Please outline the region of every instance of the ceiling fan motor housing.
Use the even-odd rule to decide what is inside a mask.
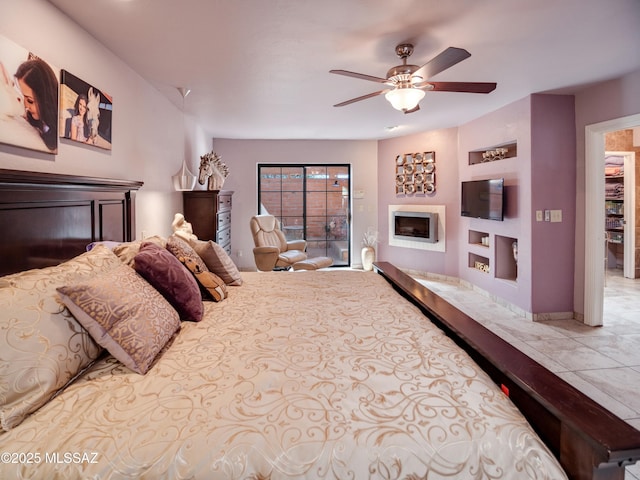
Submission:
[[[416,65],[407,64],[407,59],[413,52],[413,44],[397,44],[395,51],[397,56],[402,59],[403,63],[404,64],[395,66],[389,69],[386,76],[388,81],[396,86],[402,87],[406,87],[419,82],[422,81],[422,77],[412,77],[413,73],[417,71],[420,67]]]
[[[420,82],[422,81],[422,77],[417,76],[413,76],[413,73],[419,69],[419,67],[415,65],[408,65],[404,64],[404,65],[395,66],[388,70],[387,74],[387,78],[393,85],[404,86]]]
[[[397,56],[403,60],[410,56],[413,52],[414,48],[412,44],[406,43],[405,44],[401,44],[397,45],[395,51]]]

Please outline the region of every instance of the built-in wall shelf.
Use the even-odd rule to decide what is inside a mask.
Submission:
[[[517,157],[517,143],[515,141],[489,147],[487,147],[469,152],[469,165],[473,165],[482,163],[486,163],[494,161]]]
[[[625,179],[624,174],[617,174],[613,175],[605,175],[605,223],[606,239],[608,244],[607,265],[608,268],[616,268],[622,265],[624,257],[624,227],[625,223],[624,208],[624,195]],[[623,172],[623,165],[618,168]],[[611,157],[607,157],[606,162]],[[623,158],[621,157],[612,157],[615,158]]]
[[[490,273],[490,263],[489,258],[476,254],[472,252],[469,252],[468,266],[481,272],[488,274]]]
[[[484,247],[489,249],[490,243],[489,238],[489,234],[486,232],[471,230],[469,230],[469,245],[476,245]]]
[[[495,245],[495,256],[494,261],[495,277],[501,279],[515,281],[517,280],[517,249],[518,241],[516,238],[499,235],[495,235],[494,239]]]
[[[637,152],[629,151],[606,151],[605,156],[605,214],[606,254],[605,264],[607,268],[623,269],[623,276],[631,279],[640,277],[638,263],[640,248],[640,225],[638,221],[637,194],[637,173],[636,162]]]

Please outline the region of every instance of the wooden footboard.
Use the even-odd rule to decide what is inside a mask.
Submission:
[[[375,270],[389,281],[402,295],[414,303],[435,323],[439,326],[478,363],[509,396],[522,412],[539,435],[556,456],[571,479],[624,479],[624,467],[640,460],[640,432],[586,396],[566,382],[521,352],[436,294],[388,262],[376,262]]]

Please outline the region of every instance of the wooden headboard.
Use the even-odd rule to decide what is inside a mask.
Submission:
[[[0,169],[0,240],[0,275],[58,264],[85,251],[88,244],[94,241],[131,241],[135,234],[135,195],[143,182]]]

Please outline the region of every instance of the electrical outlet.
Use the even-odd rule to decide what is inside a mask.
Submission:
[[[541,210],[537,210],[536,213],[536,221],[539,222],[543,221],[543,211]]]

